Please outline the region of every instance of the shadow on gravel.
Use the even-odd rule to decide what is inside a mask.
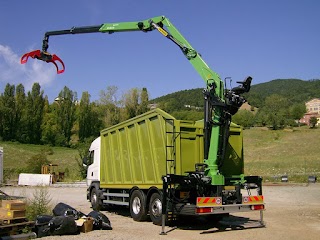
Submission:
[[[200,231],[202,230],[201,234],[207,234],[211,233],[228,231],[233,230],[241,230],[264,227],[259,220],[253,220],[249,218],[236,216],[226,214],[224,215],[219,215],[197,216],[179,216],[179,218],[173,221],[170,221],[166,228],[167,233],[176,230],[174,229],[189,230],[196,230]],[[119,206],[113,206],[102,209],[105,211],[126,217],[131,218],[130,211],[127,207]]]
[[[234,230],[242,230],[254,228],[264,227],[259,220],[252,220],[248,218],[229,215],[225,216],[219,216],[211,215],[213,216],[201,217],[185,217],[180,219],[176,224],[176,228],[184,230],[203,230],[202,234],[206,234]],[[192,225],[189,223],[192,222]]]
[[[109,207],[105,207],[101,210],[103,211],[107,211],[107,212],[122,216],[126,217],[130,217],[131,218],[130,212],[129,208],[122,206],[115,206],[117,205]]]

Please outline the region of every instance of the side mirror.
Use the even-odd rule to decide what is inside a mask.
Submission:
[[[88,161],[87,157],[84,157],[83,160],[83,165],[87,165],[86,166],[88,165]]]

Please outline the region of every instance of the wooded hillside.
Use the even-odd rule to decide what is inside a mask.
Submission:
[[[16,86],[8,83],[0,97],[0,140],[9,141],[17,141],[22,143],[45,144],[56,146],[69,146],[98,136],[101,129],[108,127],[148,111],[148,104],[152,103],[178,119],[187,120],[199,120],[203,118],[203,108],[204,102],[201,88],[179,91],[149,101],[147,88],[140,89],[134,88],[119,97],[116,86],[108,86],[106,90],[101,90],[99,101],[91,102],[89,92],[83,92],[79,100],[76,93],[65,86],[54,103],[50,103],[38,83],[34,84],[31,91],[26,92],[22,83]],[[264,83],[253,85],[246,97],[250,105],[259,109],[259,111],[241,110],[233,117],[232,121],[245,127],[256,126],[267,126],[276,129],[288,126],[292,126],[306,113],[305,102],[311,99],[320,97],[320,80],[305,81],[297,79],[279,79]]]
[[[241,110],[233,117],[233,121],[245,127],[256,126],[269,126],[275,129],[282,128],[286,126],[292,126],[296,125],[299,119],[303,116],[306,111],[304,103],[312,99],[320,97],[320,80],[315,80],[305,81],[297,79],[277,79],[269,82],[253,85],[249,93],[245,94],[245,96],[249,104],[254,108],[258,108],[258,111],[254,111]],[[181,91],[163,96],[150,101],[179,119],[192,120],[200,120],[203,116],[201,108],[202,108],[204,103],[201,88]]]
[[[271,95],[275,94],[279,95],[288,99],[290,103],[303,103],[313,98],[320,98],[320,80],[318,79],[307,81],[302,80],[298,79],[276,79],[268,82],[257,84],[252,85],[250,92],[245,95],[250,105],[256,107],[260,107],[264,106],[266,98]],[[184,108],[184,105],[189,105],[194,106],[203,107],[203,97],[201,88],[195,88],[197,89],[184,90],[177,92],[173,93],[151,100],[152,103],[157,103],[169,107],[168,110],[180,110]],[[235,87],[236,85],[232,86]]]

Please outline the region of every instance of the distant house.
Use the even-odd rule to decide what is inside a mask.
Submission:
[[[316,113],[320,114],[320,98],[315,98],[305,103],[307,109],[307,113]]]
[[[307,113],[303,116],[304,117],[300,119],[299,122],[307,125],[311,125],[308,123],[310,122],[310,118],[312,117],[316,117],[318,120],[317,124],[315,125],[319,126],[320,124],[320,115],[317,113]]]
[[[319,126],[320,124],[320,98],[315,98],[305,103],[307,111],[307,113],[298,121],[301,123],[303,123],[309,125],[310,119],[312,117],[316,117],[318,120],[317,124],[315,125]]]
[[[203,107],[194,106],[190,105],[184,105],[185,108],[187,108],[199,110],[203,109]]]

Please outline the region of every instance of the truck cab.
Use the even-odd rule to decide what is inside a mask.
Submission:
[[[87,166],[87,186],[89,186],[94,182],[99,182],[100,180],[100,137],[97,137],[91,144],[91,146],[90,146],[86,164]]]

